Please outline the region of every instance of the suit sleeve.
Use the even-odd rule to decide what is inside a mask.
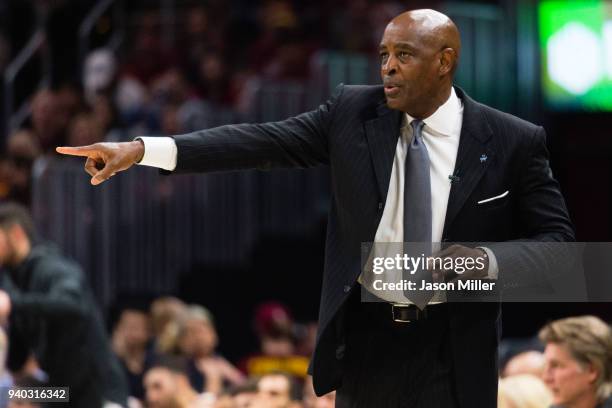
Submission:
[[[524,237],[509,242],[492,244],[491,248],[496,256],[502,282],[504,287],[535,287],[539,286],[548,287],[552,284],[569,282],[567,277],[575,273],[576,263],[581,255],[577,251],[577,246],[570,243],[575,241],[574,230],[558,183],[553,177],[549,164],[549,155],[546,146],[546,135],[543,128],[539,127],[531,139],[524,158],[524,164],[517,187],[519,193],[518,210]]]
[[[255,124],[228,125],[182,135],[174,136],[177,148],[177,163],[174,172],[203,172],[254,169],[265,170],[280,167],[293,167],[304,168],[329,163],[328,133],[332,123],[335,110],[344,88],[340,84],[333,97],[313,111],[301,114],[283,121]]]
[[[40,266],[44,275],[43,284],[48,288],[43,292],[29,292],[23,291],[13,285],[5,287],[12,301],[11,317],[19,320],[20,316],[64,319],[69,318],[80,318],[87,315],[88,307],[84,295],[84,285],[78,271],[74,270],[75,266],[56,260],[46,265]]]
[[[555,241],[560,242],[575,241],[574,232],[562,194],[558,183],[553,177],[549,162],[549,155],[546,145],[546,133],[542,127],[538,127],[534,136],[531,140],[531,145],[528,150],[519,185],[519,209],[522,224],[526,227],[526,238],[542,241]]]

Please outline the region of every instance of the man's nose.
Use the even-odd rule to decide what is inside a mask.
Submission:
[[[387,60],[385,64],[383,66],[383,74],[388,75],[392,75],[396,73],[397,69],[397,59],[392,55],[390,55]]]
[[[545,368],[543,371],[542,375],[542,379],[545,383],[550,385],[552,383],[553,379],[552,373],[550,368]]]

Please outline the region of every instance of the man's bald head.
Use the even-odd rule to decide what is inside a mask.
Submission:
[[[405,12],[395,17],[389,24],[411,26],[418,33],[422,40],[429,44],[432,48],[440,50],[448,48],[452,49],[456,54],[456,63],[459,57],[461,45],[459,32],[454,22],[447,15],[431,9],[419,9]]]
[[[460,50],[460,36],[457,27],[446,15],[431,9],[410,10],[397,16],[386,27],[380,47],[382,63],[381,74],[385,87],[388,105],[392,108],[405,111],[417,117],[430,115],[449,97],[452,78],[457,66]]]

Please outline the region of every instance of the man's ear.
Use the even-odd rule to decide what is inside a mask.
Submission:
[[[439,64],[440,62],[439,75],[442,76],[447,75],[451,73],[456,63],[457,57],[455,50],[451,48],[444,48],[440,53],[440,57]]]
[[[591,363],[589,363],[586,367],[586,371],[588,375],[589,382],[594,384],[597,380],[599,376],[599,372],[595,366]]]

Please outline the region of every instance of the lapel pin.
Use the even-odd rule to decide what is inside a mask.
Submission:
[[[480,162],[483,163],[488,159],[486,158],[488,158],[486,154],[482,154],[480,157]]]

